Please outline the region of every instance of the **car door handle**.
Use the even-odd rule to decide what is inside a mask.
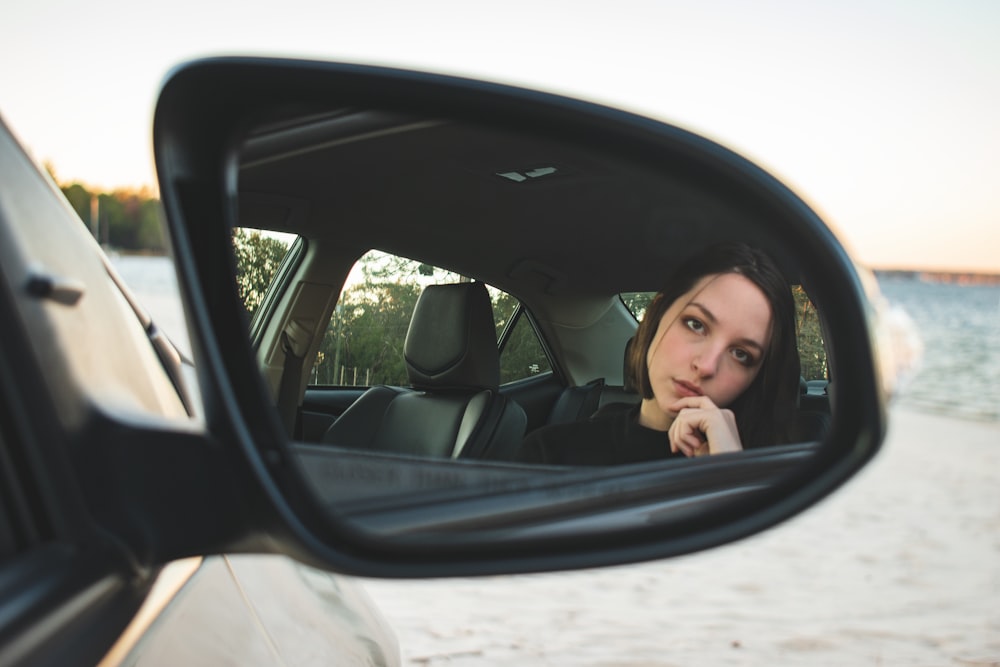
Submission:
[[[36,268],[29,272],[26,288],[28,294],[34,297],[49,299],[68,306],[73,306],[78,302],[85,292],[85,287],[83,283],[75,279],[55,275],[43,269]]]

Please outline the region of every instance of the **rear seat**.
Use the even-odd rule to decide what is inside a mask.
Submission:
[[[604,379],[600,378],[581,386],[567,387],[557,400],[549,416],[547,425],[586,420],[599,411],[614,405],[631,406],[638,404],[641,398],[631,385],[606,385]],[[628,338],[623,353],[623,378],[629,378],[628,365],[629,352],[634,338]]]
[[[808,382],[801,377],[798,411],[795,432],[797,440],[806,442],[822,440],[829,430],[832,420],[829,392],[829,383],[821,383],[816,381]]]
[[[640,402],[640,396],[625,386],[606,385],[603,379],[598,379],[581,386],[568,387],[563,390],[553,407],[546,424],[550,425],[585,420],[600,410],[609,409],[613,405],[631,406]]]

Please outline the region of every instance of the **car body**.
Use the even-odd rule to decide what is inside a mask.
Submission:
[[[278,556],[219,556],[181,559],[163,567],[139,568],[100,526],[100,508],[93,505],[68,469],[100,464],[73,459],[87,440],[114,440],[93,432],[93,412],[113,418],[167,422],[182,430],[196,421],[195,397],[182,388],[196,389],[190,364],[156,328],[53,182],[31,162],[5,126],[0,125],[0,161],[2,165],[3,343],[0,355],[3,383],[0,551],[0,664],[120,664],[143,665],[198,664],[301,664],[319,656],[338,664],[397,665],[400,658],[395,636],[358,583]]]
[[[673,127],[571,100],[432,75],[312,63],[225,59],[191,64],[175,73],[163,90],[154,129],[162,188],[192,341],[193,361],[179,354],[131,295],[49,178],[39,172],[6,129],[0,135],[3,294],[2,361],[5,510],[0,658],[5,662],[152,664],[199,658],[307,660],[311,650],[361,664],[396,664],[399,649],[364,595],[327,572],[397,577],[540,571],[639,561],[693,551],[749,535],[800,511],[833,490],[873,456],[884,432],[884,387],[876,366],[877,316],[863,277],[816,214],[774,179],[724,148]],[[507,309],[488,328],[491,353],[513,348],[515,336],[534,337],[534,356],[494,391],[524,422],[500,439],[507,453],[529,429],[555,420],[586,419],[596,404],[636,400],[624,383],[621,358],[638,321],[620,294],[656,290],[666,270],[719,237],[749,241],[772,252],[791,284],[805,284],[816,301],[836,383],[803,393],[831,423],[802,442],[706,460],[594,470],[530,466],[503,456],[427,456],[415,451],[366,451],[322,436],[357,409],[369,387],[309,383],[338,310],[354,264],[372,249],[414,261],[420,276],[445,269],[462,285],[490,283]],[[233,226],[297,235],[250,320],[238,295]],[[207,626],[229,649],[176,644],[173,638]],[[280,588],[287,607],[254,604],[263,581]],[[364,414],[354,422],[378,431],[389,419]],[[411,396],[414,390],[390,382],[384,391]]]

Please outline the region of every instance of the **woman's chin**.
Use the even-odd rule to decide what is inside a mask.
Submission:
[[[677,415],[677,413],[666,410],[661,402],[655,399],[644,399],[640,407],[639,422],[642,426],[655,430],[667,431],[669,426]]]

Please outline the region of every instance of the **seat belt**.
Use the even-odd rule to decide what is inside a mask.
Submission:
[[[290,320],[282,332],[281,339],[281,345],[284,356],[284,363],[277,401],[277,408],[282,422],[289,437],[293,439],[297,438],[299,434],[299,394],[301,383],[303,365],[302,361],[306,352],[309,339],[309,331],[304,327],[294,320]]]

